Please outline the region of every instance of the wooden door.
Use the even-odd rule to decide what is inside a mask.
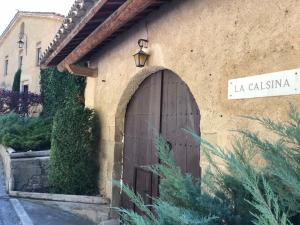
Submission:
[[[154,164],[158,162],[155,152],[155,148],[153,142],[153,129],[160,130],[160,119],[161,79],[161,73],[157,73],[148,77],[140,86],[130,101],[127,108],[125,123],[125,145],[123,159],[123,181],[141,195],[146,203],[151,204],[151,200],[146,196],[156,196],[156,194],[158,183],[157,178],[153,176],[150,172],[144,170],[141,166]],[[122,194],[122,207],[129,208],[134,208],[134,206],[126,195]]]
[[[146,204],[152,204],[152,197],[157,197],[158,193],[158,178],[148,171],[142,168],[142,166],[155,164],[159,162],[154,145],[154,131],[159,131],[163,136],[171,145],[174,152],[177,163],[183,171],[191,173],[195,176],[200,176],[200,169],[199,162],[200,156],[199,147],[190,136],[185,133],[181,128],[188,128],[200,135],[200,114],[197,105],[186,84],[176,75],[168,70],[160,71],[146,78],[140,86],[130,101],[127,108],[125,122],[125,144],[123,158],[123,181],[131,187],[142,196]],[[136,210],[134,206],[125,194],[122,194],[121,203],[122,207]]]
[[[191,130],[200,135],[200,113],[194,98],[190,92],[186,84],[176,75],[170,71],[165,70],[163,74],[162,104],[161,117],[161,134],[171,145],[178,166],[180,166],[183,172],[190,173],[196,177],[200,177],[200,170],[199,163],[200,157],[199,144],[196,143],[191,136],[184,131],[183,128]]]

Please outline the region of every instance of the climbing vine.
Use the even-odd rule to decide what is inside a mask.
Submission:
[[[41,82],[40,80],[41,88],[41,93],[43,105],[43,110],[42,115],[47,117],[48,116],[53,117],[57,111],[65,107],[68,102],[83,102],[83,94],[85,86],[85,78],[83,77],[75,76],[67,72],[60,72],[55,68],[41,69]]]

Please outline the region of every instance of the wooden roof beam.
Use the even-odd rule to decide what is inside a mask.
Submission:
[[[71,64],[75,63],[84,56],[101,43],[112,34],[148,7],[155,3],[160,2],[156,0],[128,0],[122,5],[110,16],[100,25],[83,41],[57,66],[58,70],[63,71]]]
[[[98,1],[98,3],[93,6],[79,23],[80,24],[75,25],[75,27],[71,32],[71,33],[67,35],[67,36],[55,51],[52,53],[51,54],[43,64],[45,65],[49,65],[59,52],[61,52],[66,45],[81,31],[88,21],[90,21],[101,8],[106,4],[108,0],[100,0],[102,1]]]
[[[91,77],[97,77],[98,75],[98,69],[94,69],[85,67],[82,67],[74,65],[67,65],[66,68],[68,71],[69,72],[73,74],[78,76]]]

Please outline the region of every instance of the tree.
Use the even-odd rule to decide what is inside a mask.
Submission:
[[[15,73],[12,89],[12,91],[16,92],[20,92],[20,88],[21,76],[21,69],[18,69],[16,73]]]
[[[19,111],[19,101],[20,85],[21,75],[21,71],[19,68],[15,74],[12,89],[12,96],[10,100],[11,100],[10,105],[11,110],[16,112]]]

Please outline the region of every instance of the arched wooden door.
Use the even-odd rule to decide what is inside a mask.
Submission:
[[[200,113],[196,103],[186,84],[176,75],[170,71],[165,70],[154,73],[144,80],[130,101],[127,107],[125,122],[125,145],[123,157],[123,181],[141,195],[146,203],[151,204],[153,199],[147,196],[156,197],[158,194],[158,178],[148,171],[144,170],[141,166],[149,165],[158,163],[158,160],[154,144],[153,130],[159,131],[162,135],[171,145],[175,155],[176,161],[183,171],[191,173],[195,176],[200,177],[200,169],[199,162],[200,158],[199,145],[189,136],[181,128],[188,128],[200,135]],[[134,209],[134,206],[125,194],[122,194],[121,203],[122,207]]]

